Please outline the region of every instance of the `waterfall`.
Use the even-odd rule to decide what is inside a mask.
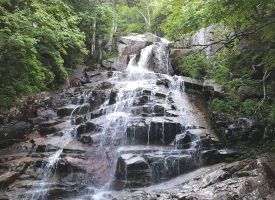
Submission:
[[[131,55],[127,68],[124,72],[111,72],[101,73],[103,78],[98,78],[97,82],[81,87],[75,96],[73,94],[71,104],[61,109],[70,110],[70,115],[66,118],[66,125],[63,129],[64,135],[58,140],[54,139],[52,145],[59,146],[48,158],[37,173],[40,175],[44,173],[39,184],[32,187],[26,199],[41,200],[47,199],[52,188],[59,184],[62,177],[56,177],[59,161],[63,159],[79,167],[74,166],[73,170],[86,171],[85,186],[78,188],[78,195],[66,199],[79,199],[104,200],[108,199],[113,190],[121,190],[130,188],[147,186],[165,181],[200,166],[200,154],[202,146],[202,133],[207,132],[208,123],[201,112],[190,100],[190,96],[184,92],[184,83],[180,76],[171,76],[171,66],[169,58],[169,41],[161,39],[156,42],[144,48],[137,54]],[[65,154],[64,150],[70,143],[75,143],[85,149],[85,153],[70,148]],[[78,144],[82,142],[84,147]],[[97,77],[93,73],[92,77]],[[91,180],[87,177],[92,176]]]

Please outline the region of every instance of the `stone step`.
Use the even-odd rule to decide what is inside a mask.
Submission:
[[[142,187],[165,180],[169,179],[176,176],[189,171],[194,168],[196,163],[196,159],[190,154],[159,154],[155,152],[142,155],[129,153],[127,154],[123,154],[118,158],[117,162],[116,171],[115,175],[117,180],[122,181],[125,185],[125,187]]]
[[[88,113],[90,109],[90,105],[89,103],[85,103],[81,105],[70,105],[64,106],[60,108],[57,109],[57,115],[60,117],[75,115],[82,115],[87,113],[87,111]]]

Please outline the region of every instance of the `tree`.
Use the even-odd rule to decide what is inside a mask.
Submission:
[[[0,4],[0,92],[0,106],[3,107],[11,106],[14,102],[15,98],[47,89],[55,89],[65,82],[69,69],[73,67],[65,64],[74,63],[74,59],[84,53],[84,36],[77,27],[77,18],[72,15],[69,7],[59,0],[42,0],[24,1],[18,0],[16,1],[2,1]],[[70,54],[70,51],[75,51],[74,55]],[[66,58],[67,62],[63,63]]]

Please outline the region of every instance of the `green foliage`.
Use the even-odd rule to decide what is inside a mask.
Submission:
[[[186,87],[185,92],[188,93],[198,95],[198,96],[202,96],[203,98],[203,92],[195,89],[187,88]]]
[[[110,51],[108,52],[103,56],[103,60],[108,60],[106,59],[117,57],[118,56],[118,52],[114,51]]]
[[[183,75],[198,79],[203,79],[206,75],[207,69],[208,69],[210,64],[208,60],[206,59],[204,51],[203,53],[196,54],[192,54],[183,58],[179,67],[180,71],[184,74]]]
[[[35,0],[27,2],[17,1],[0,3],[0,82],[0,107],[8,107],[12,106],[16,98],[25,95],[33,93],[50,88],[54,89],[64,82],[67,76],[67,69],[71,68],[71,65],[64,65],[64,58],[67,57],[68,63],[75,58],[67,50],[74,50],[79,53],[74,55],[77,56],[83,53],[84,37],[77,27],[77,19],[71,15],[70,9],[61,1],[49,0],[51,1]]]
[[[95,34],[96,40],[102,40],[103,42],[102,46],[106,45],[108,36],[110,33],[112,20],[115,16],[115,12],[112,7],[111,2],[103,0],[80,0],[82,1],[74,0],[66,0],[67,4],[70,6],[73,13],[78,19],[78,26],[81,32],[85,33],[85,45],[87,49],[91,49],[92,45],[100,46],[98,44],[94,44],[93,35]],[[94,24],[96,25],[94,28]]]
[[[221,84],[224,84],[228,82],[229,81],[230,73],[230,69],[225,66],[221,65],[216,66],[214,68],[213,79],[217,82]]]

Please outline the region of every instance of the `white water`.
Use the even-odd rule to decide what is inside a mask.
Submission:
[[[165,143],[164,133],[165,123],[170,120],[167,113],[160,117],[153,110],[158,103],[169,107],[169,100],[168,96],[172,98],[176,107],[173,112],[179,115],[177,119],[181,124],[183,128],[191,126],[193,122],[197,120],[196,115],[192,115],[193,108],[188,97],[184,92],[183,80],[177,76],[172,77],[168,75],[170,66],[169,55],[167,49],[168,41],[163,39],[161,43],[155,44],[158,48],[154,50],[152,45],[145,48],[141,51],[140,56],[132,55],[125,74],[115,71],[113,76],[109,81],[115,84],[116,94],[115,101],[111,106],[108,99],[99,109],[103,111],[103,116],[93,119],[96,124],[97,120],[101,127],[97,134],[100,138],[100,142],[97,146],[93,146],[89,156],[93,156],[94,160],[100,159],[105,160],[105,164],[109,169],[108,173],[109,179],[101,188],[92,188],[90,192],[81,197],[75,199],[108,200],[110,191],[109,187],[113,181],[116,167],[116,160],[123,152],[132,151],[137,151],[141,150],[160,158],[163,158],[164,172],[169,172],[169,166],[172,159],[172,166],[178,166],[178,174],[180,174],[179,163],[179,159],[181,155],[181,151],[172,146],[156,145],[152,145],[150,136],[151,126],[151,122],[156,121],[162,123],[162,143]],[[31,200],[46,199],[50,180],[52,176],[57,163],[63,151],[63,148],[75,138],[71,136],[78,126],[72,125],[74,121],[73,110],[72,115],[68,121],[68,128],[60,141],[61,149],[52,154],[49,158],[45,167],[41,169],[45,174],[40,187],[36,188],[32,195]],[[140,115],[133,115],[133,109],[139,106],[135,104],[145,90],[148,94],[148,102],[144,104],[149,108],[148,116],[146,116],[146,122],[149,126],[147,132],[147,139],[146,144],[141,145],[137,144],[128,145],[127,128],[132,124],[145,123]],[[164,74],[158,74],[150,70],[150,60],[154,54],[165,66]],[[157,95],[161,93],[161,87],[156,84],[158,79],[165,79],[169,81],[168,90],[171,93],[167,93],[164,102],[159,103],[160,99]],[[196,141],[192,141],[191,147],[188,150],[190,155],[197,151],[198,145]],[[84,104],[89,98],[90,92],[84,93],[78,102],[84,97]],[[111,161],[106,160],[107,154],[111,159]],[[182,134],[186,134],[183,130]],[[133,117],[135,120],[133,123]]]
[[[124,151],[130,151],[142,149],[146,151],[146,146],[137,146],[139,145],[128,146],[126,140],[127,140],[126,131],[131,114],[130,110],[133,106],[135,99],[139,96],[141,91],[147,90],[152,92],[149,98],[151,112],[156,104],[156,94],[159,88],[156,84],[156,80],[162,78],[166,79],[170,81],[169,90],[177,108],[176,110],[179,114],[180,121],[185,122],[181,125],[185,127],[189,125],[186,121],[186,116],[190,114],[189,111],[193,108],[190,105],[188,97],[184,92],[183,80],[177,76],[172,77],[166,74],[157,74],[150,70],[149,61],[153,53],[153,45],[152,45],[142,49],[139,61],[137,63],[137,55],[132,55],[126,71],[126,77],[121,78],[120,74],[117,78],[116,75],[112,78],[119,92],[116,98],[116,103],[110,107],[107,102],[104,105],[104,112],[107,117],[107,122],[104,126],[102,135],[103,139],[101,145],[103,149],[106,144],[106,138],[108,138],[108,129],[112,126],[112,132],[111,137],[113,142],[116,138],[120,138],[119,148],[116,151],[114,155],[116,158]],[[180,156],[180,151],[175,151],[172,147],[169,151],[167,147],[157,146],[155,149],[150,143],[150,125],[153,118],[155,117],[153,112],[146,118],[149,119],[149,128],[147,138],[148,138],[147,145],[149,150],[156,155],[159,154],[160,156],[164,155],[164,152],[171,151],[175,155],[166,157],[164,161],[165,170],[169,170],[167,160],[176,156]],[[170,66],[169,55],[166,49],[169,42],[163,39],[159,46],[157,55],[166,65],[166,72],[169,73],[169,64]],[[93,200],[106,200],[109,193],[108,186],[111,183],[107,183],[104,187],[100,189],[89,197]],[[190,150],[190,155],[196,151],[194,141]],[[164,130],[164,121],[166,117],[164,116],[162,120],[163,126],[163,132]],[[173,162],[175,164],[180,161],[175,159]],[[108,143],[109,147],[116,144]],[[113,163],[113,173],[114,175],[115,166]],[[190,117],[190,122],[195,119]],[[168,100],[166,97],[166,103]],[[164,141],[164,134],[163,139]]]
[[[58,150],[51,155],[47,160],[45,165],[37,171],[37,175],[42,174],[43,174],[43,177],[39,184],[32,189],[32,190],[27,192],[27,196],[26,200],[30,199],[33,200],[47,200],[47,194],[51,186],[51,180],[55,174],[55,170],[57,166],[59,160],[64,148],[67,145],[74,140],[76,135],[75,133],[76,129],[79,126],[74,125],[75,121],[75,119],[74,114],[77,108],[77,105],[76,108],[72,111],[71,115],[67,121],[65,122],[66,124],[66,128],[62,130],[64,134],[60,139],[58,143],[59,150]],[[87,91],[85,91],[83,95],[78,99],[77,104],[78,105],[82,104],[81,103],[81,99],[84,99],[84,103],[87,103],[91,93]]]

